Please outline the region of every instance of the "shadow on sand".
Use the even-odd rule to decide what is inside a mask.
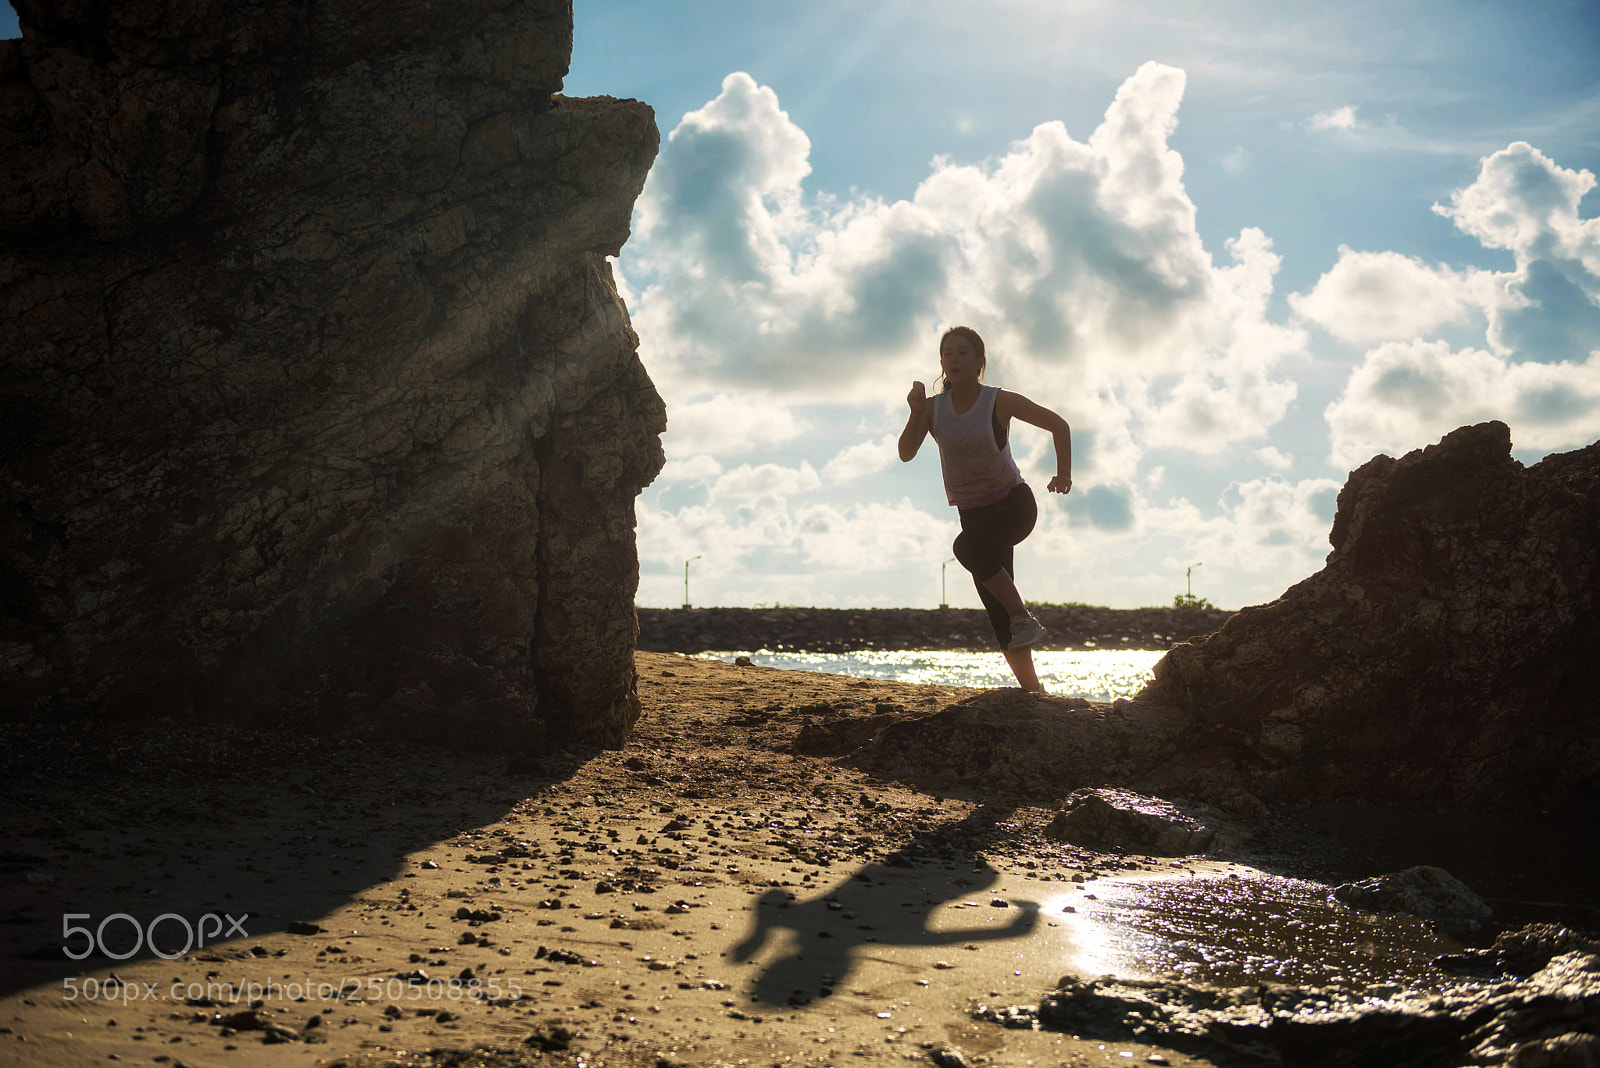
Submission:
[[[980,855],[982,842],[1001,833],[997,827],[1011,812],[985,806],[958,822],[931,827],[912,837],[885,863],[868,863],[811,898],[800,899],[781,889],[768,890],[755,902],[753,923],[745,937],[727,952],[730,959],[743,963],[775,944],[774,955],[764,962],[749,991],[756,1001],[771,1005],[801,1005],[847,982],[865,954],[892,947],[975,946],[979,943],[1025,938],[1033,933],[1039,921],[1039,902],[1017,899],[997,905],[1015,913],[1004,925],[949,927],[934,924],[935,913],[950,903],[973,898],[991,905],[988,896],[1003,876]],[[940,853],[944,869],[960,872],[946,879],[925,858]]]
[[[90,970],[164,957],[217,961],[249,955],[249,941],[327,915],[368,892],[403,877],[408,855],[465,831],[486,827],[582,766],[590,751],[559,753],[537,777],[509,776],[504,756],[465,755],[387,743],[343,741],[288,733],[141,728],[99,719],[45,725],[7,724],[0,728],[0,773],[0,996]],[[202,933],[213,943],[236,939],[227,947],[195,944],[187,954],[177,952]],[[316,935],[329,943],[347,931]]]

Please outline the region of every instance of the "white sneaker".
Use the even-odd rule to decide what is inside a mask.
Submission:
[[[1041,623],[1028,612],[1011,617],[1010,638],[1007,649],[1017,649],[1033,645],[1041,640],[1048,633]]]

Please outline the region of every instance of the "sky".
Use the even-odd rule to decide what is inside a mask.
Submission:
[[[640,355],[668,405],[667,467],[639,499],[640,605],[683,604],[707,605],[976,606],[976,593],[948,550],[959,521],[945,499],[934,445],[904,464],[895,455],[911,381],[934,379],[941,330],[964,322],[986,338],[990,381],[1060,412],[1074,428],[1073,493],[1043,497],[1056,461],[1047,434],[1023,425],[1012,432],[1018,462],[1041,500],[1040,524],[1017,552],[1017,584],[1029,600],[1132,606],[1167,604],[1186,590],[1228,609],[1270,601],[1323,565],[1338,491],[1352,470],[1381,452],[1397,457],[1469,422],[1504,419],[1522,463],[1600,439],[1600,193],[1600,4],[1207,2],[893,0],[807,3],[578,2],[569,94],[635,97],[653,104],[664,140],[615,268],[640,339]]]
[[[614,270],[639,336],[639,354],[667,404],[666,469],[638,498],[639,605],[672,606],[695,605],[977,606],[975,591],[948,551],[959,521],[945,500],[934,443],[904,464],[895,451],[911,382],[936,378],[939,334],[961,322],[987,340],[989,381],[1058,411],[1073,426],[1073,492],[1044,497],[1056,461],[1046,433],[1019,425],[1012,446],[1041,503],[1039,526],[1017,551],[1017,584],[1028,600],[1130,606],[1168,604],[1187,589],[1227,609],[1269,601],[1322,566],[1339,487],[1369,457],[1421,448],[1457,426],[1497,417],[1510,425],[1516,457],[1525,463],[1600,440],[1600,4],[1412,2],[973,0],[577,0],[568,95],[634,97],[653,105],[663,142]]]

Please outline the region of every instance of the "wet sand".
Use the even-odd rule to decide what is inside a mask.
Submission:
[[[1115,945],[1095,919],[1127,899],[1128,880],[1260,880],[1257,870],[1227,861],[1107,856],[1043,838],[1052,808],[1036,799],[925,793],[871,778],[841,762],[789,752],[808,703],[866,716],[882,703],[930,713],[972,692],[730,665],[666,654],[638,654],[644,717],[625,748],[558,752],[532,768],[505,760],[295,737],[207,737],[78,725],[15,745],[4,807],[0,1064],[533,1064],[640,1065],[929,1063],[934,1052],[958,1048],[969,1064],[1213,1064],[1168,1048],[1006,1028],[971,1017],[975,1007],[1033,1003],[1064,974],[1173,972],[1134,937]],[[173,960],[130,950],[136,927]],[[208,932],[207,944],[179,952],[194,927]],[[125,953],[64,961],[61,950]]]

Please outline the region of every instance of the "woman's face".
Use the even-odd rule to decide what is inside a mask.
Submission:
[[[952,387],[961,384],[977,381],[982,369],[982,363],[969,339],[959,334],[944,338],[940,348],[940,366],[947,384]]]

